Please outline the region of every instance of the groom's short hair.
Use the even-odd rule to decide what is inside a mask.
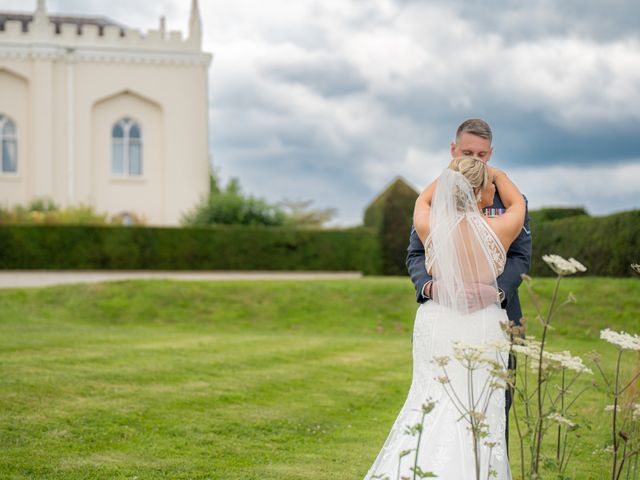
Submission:
[[[481,119],[473,118],[475,119],[468,119],[461,123],[458,128],[456,132],[456,142],[463,133],[467,133],[475,135],[488,140],[491,144],[492,140],[492,132],[490,127],[487,122]]]

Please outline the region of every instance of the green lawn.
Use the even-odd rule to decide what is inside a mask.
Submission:
[[[298,282],[195,282],[143,281],[0,291],[0,478],[21,479],[278,479],[361,479],[375,458],[407,394],[411,379],[411,331],[416,307],[412,284],[405,278],[369,278],[358,280]],[[580,298],[556,322],[551,341],[551,349],[569,349],[579,355],[596,347],[613,360],[613,350],[596,338],[603,327],[640,332],[640,279],[575,278],[563,281],[562,295],[571,290]],[[573,479],[605,479],[609,460],[592,452],[606,443],[607,424],[598,425],[605,400],[597,389],[590,390],[578,408],[595,421],[591,432],[585,429],[584,444],[570,470]],[[552,279],[534,281],[539,292],[551,292]],[[638,361],[629,356],[631,366]]]

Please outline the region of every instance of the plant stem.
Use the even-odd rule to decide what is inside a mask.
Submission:
[[[525,478],[525,473],[524,464],[525,460],[524,455],[524,441],[520,426],[516,408],[516,402],[514,398],[512,398],[512,406],[516,427],[518,433],[520,450],[521,462],[521,476],[522,480],[526,479]],[[525,374],[526,376],[526,371]]]
[[[621,357],[623,352],[622,348],[619,352],[616,365],[616,373],[614,387],[614,400],[612,424],[613,448],[613,460],[611,480],[615,480],[616,478],[618,445],[619,445],[617,437],[617,424],[616,426],[617,419],[617,415],[619,392],[619,376]]]
[[[563,367],[562,371],[561,390],[560,396],[561,394],[561,412],[560,414],[564,416],[565,413],[564,408],[565,386],[565,370]],[[559,422],[557,433],[557,443],[556,460],[560,466],[561,436],[562,425]]]
[[[544,323],[538,362],[538,379],[537,377],[538,389],[537,395],[538,419],[536,429],[535,449],[534,470],[532,473],[538,474],[539,470],[539,465],[543,425],[543,396],[541,387],[542,381],[542,365],[544,348],[548,329],[550,321],[557,298],[560,283],[562,276],[558,275],[555,286],[551,302],[548,311],[547,318]]]
[[[421,438],[424,426],[424,421],[427,414],[423,412],[420,424],[422,426],[421,427],[418,434],[418,439],[416,448],[414,464],[413,473],[413,480],[416,480],[417,471],[418,457],[419,449],[421,441]]]

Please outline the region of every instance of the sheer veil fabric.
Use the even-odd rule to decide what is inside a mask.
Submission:
[[[430,220],[431,232],[427,241],[430,251],[427,260],[427,268],[431,273],[438,287],[434,289],[434,301],[439,305],[464,315],[471,313],[469,305],[487,303],[486,299],[480,298],[478,291],[488,291],[490,286],[494,292],[498,291],[496,265],[491,246],[487,242],[487,234],[490,230],[477,207],[477,199],[470,184],[461,173],[446,168],[439,178],[434,195]],[[497,295],[494,302],[498,305]]]
[[[366,475],[365,480],[414,478],[414,468],[434,473],[441,480],[476,479],[476,469],[472,434],[438,377],[443,376],[443,369],[433,359],[438,356],[454,356],[455,344],[485,346],[507,338],[499,323],[508,321],[505,312],[501,310],[497,296],[497,281],[506,261],[506,254],[503,247],[478,210],[476,197],[470,184],[462,174],[446,168],[439,178],[433,199],[430,220],[431,232],[425,244],[425,265],[435,281],[434,299],[419,306],[414,325],[412,352],[413,356],[413,378],[407,397],[376,459]],[[505,443],[505,390],[498,389],[487,397],[486,418],[489,435],[480,442],[480,478],[511,479]],[[480,398],[482,385],[490,378],[488,366],[473,371],[474,379],[471,387],[469,380],[469,370],[454,359],[447,366],[447,376],[459,399]],[[428,401],[436,402],[433,410],[425,417],[419,445],[418,436],[410,433],[411,427],[423,421],[422,405]],[[492,348],[485,349],[483,355],[496,360],[506,370],[507,354]],[[485,293],[494,291],[494,297]]]

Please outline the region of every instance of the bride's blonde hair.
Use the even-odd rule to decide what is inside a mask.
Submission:
[[[448,167],[449,169],[461,173],[473,187],[477,202],[481,200],[481,193],[485,188],[489,182],[489,171],[487,165],[481,159],[471,156],[460,156],[452,159]]]

